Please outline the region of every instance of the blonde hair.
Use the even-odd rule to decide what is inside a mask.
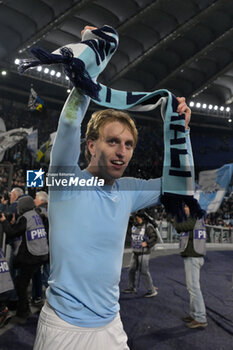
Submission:
[[[133,147],[135,148],[137,143],[138,137],[138,132],[135,124],[133,120],[128,114],[124,112],[119,110],[110,109],[107,109],[103,110],[97,111],[92,114],[91,118],[88,123],[86,133],[86,141],[90,140],[94,141],[98,139],[101,131],[106,124],[112,122],[119,122],[127,127],[128,127],[132,134],[134,140],[134,144]],[[85,153],[86,161],[90,162],[91,158],[91,155],[88,148],[86,143]]]

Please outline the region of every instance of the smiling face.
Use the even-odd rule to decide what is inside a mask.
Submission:
[[[97,176],[104,179],[106,184],[112,185],[115,179],[120,178],[123,174],[133,154],[134,146],[134,139],[132,133],[128,127],[124,124],[117,121],[108,122],[101,128],[99,138],[96,140],[87,140],[88,149],[91,155],[91,160],[87,169],[92,175]]]

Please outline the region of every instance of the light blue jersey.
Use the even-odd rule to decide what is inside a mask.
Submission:
[[[114,319],[119,310],[119,285],[126,232],[130,213],[145,207],[157,204],[160,198],[161,186],[161,179],[146,180],[131,178],[121,178],[116,180],[113,186],[95,186],[88,190],[79,189],[67,190],[50,190],[49,208],[51,265],[51,272],[47,294],[48,302],[55,310],[59,317],[71,324],[82,327],[98,327],[106,325]],[[90,179],[92,175],[86,170],[81,171],[76,165],[80,154],[80,126],[89,103],[89,98],[85,96],[79,96],[77,90],[73,90],[62,111],[57,134],[52,153],[51,166],[67,167],[76,166],[76,174],[79,178]]]

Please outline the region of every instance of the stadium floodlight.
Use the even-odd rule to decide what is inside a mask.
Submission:
[[[18,65],[20,64],[20,61],[17,57],[14,62],[17,66]]]
[[[232,121],[231,117],[230,119],[229,117],[228,122],[231,123]]]
[[[47,67],[44,69],[44,73],[47,74],[49,73],[49,69]]]
[[[64,79],[68,80],[70,79],[66,76],[66,78]]]
[[[38,66],[37,68],[37,72],[38,70],[39,72],[42,71],[42,66]]]
[[[54,76],[56,74],[55,70],[51,70],[50,73],[51,76]]]
[[[69,89],[67,89],[67,93],[70,93],[72,91]]]
[[[193,101],[191,101],[190,103],[189,101],[189,106],[198,109],[202,108],[204,110],[209,109],[210,111],[212,110],[216,112],[217,113],[223,112],[225,114],[226,111],[228,114],[229,119],[230,118],[229,113],[230,115],[231,109],[230,107],[226,107],[217,105],[210,104],[197,102]],[[231,122],[231,119],[227,121]]]
[[[8,75],[7,74],[7,71],[4,70],[0,73],[4,76]]]
[[[57,78],[61,77],[61,72],[57,72],[56,75]]]

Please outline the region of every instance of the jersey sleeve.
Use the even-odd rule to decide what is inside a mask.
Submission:
[[[62,110],[59,121],[57,133],[52,150],[51,155],[51,167],[76,166],[80,155],[80,149],[81,123],[88,107],[91,98],[81,94],[77,89],[73,88]]]
[[[159,179],[155,179],[145,180],[137,179],[137,184],[135,194],[135,200],[133,208],[133,212],[144,208],[156,205],[160,203],[161,189],[161,178],[157,178]]]
[[[131,213],[141,209],[159,204],[160,204],[161,188],[161,178],[146,180],[130,177],[125,177],[117,180],[120,186],[120,191],[127,191],[131,198]]]

